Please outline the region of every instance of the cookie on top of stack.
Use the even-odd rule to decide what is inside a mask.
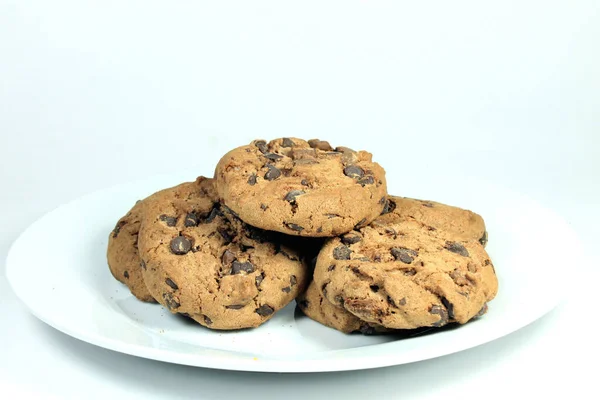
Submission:
[[[135,204],[110,233],[107,255],[110,271],[116,279],[128,286],[134,296],[143,301],[156,301],[174,313],[182,314],[211,329],[227,330],[257,327],[295,299],[300,309],[313,320],[343,332],[379,333],[430,326],[439,327],[452,322],[463,324],[483,314],[498,290],[494,266],[484,248],[488,238],[483,219],[473,212],[433,202],[387,195],[385,172],[367,151],[355,151],[345,147],[334,148],[326,141],[283,138],[269,141],[258,140],[230,151],[219,161],[212,179],[202,177],[158,192]]]

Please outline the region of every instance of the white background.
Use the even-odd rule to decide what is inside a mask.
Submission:
[[[594,369],[600,354],[597,338],[600,223],[600,3],[595,1],[411,2],[252,2],[132,1],[64,2],[0,1],[0,342],[0,397],[99,398],[319,398],[327,391],[348,398],[496,398],[558,395],[583,398],[597,398]],[[505,338],[458,354],[409,365],[348,373],[289,375],[237,373],[171,365],[118,354],[77,341],[50,328],[30,315],[10,290],[4,277],[4,259],[11,242],[32,222],[54,207],[91,191],[153,175],[216,162],[224,151],[258,137],[269,139],[283,136],[318,137],[351,147],[369,149],[381,164],[401,164],[407,175],[433,169],[458,182],[464,174],[479,176],[527,194],[562,215],[580,235],[588,261],[587,265],[564,265],[564,288],[569,300],[544,318]],[[391,193],[411,195],[398,175],[388,178]],[[570,252],[555,242],[550,251]],[[77,232],[65,240],[76,242]]]

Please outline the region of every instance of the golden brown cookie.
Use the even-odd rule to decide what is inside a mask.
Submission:
[[[137,202],[131,210],[123,217],[118,221],[113,231],[110,232],[107,253],[107,259],[110,271],[115,278],[126,285],[134,296],[140,300],[147,302],[155,302],[155,300],[148,291],[144,282],[140,265],[141,261],[138,252],[138,234],[144,207],[146,203],[146,199]]]
[[[385,201],[386,189],[385,172],[378,164],[373,162],[371,154],[364,151],[357,152],[343,147],[332,148],[327,142],[316,140],[306,141],[294,138],[275,139],[268,143],[262,140],[253,141],[250,145],[239,147],[226,154],[220,161],[215,171],[217,190],[221,200],[247,223],[260,228],[292,235],[319,237],[335,236],[350,231],[356,226],[365,226],[380,214]]]
[[[155,199],[147,205],[139,235],[139,247],[144,266],[143,273],[146,284],[151,294],[173,313],[183,314],[212,329],[239,329],[259,326],[296,297],[306,287],[307,269],[296,251],[273,240],[271,233],[251,227],[240,221],[233,215],[225,216],[230,211],[215,200],[213,181],[208,179],[200,179],[196,182],[180,185],[177,190]]]
[[[439,230],[456,240],[478,239],[483,246],[487,245],[488,236],[483,218],[479,215],[471,211],[433,201],[419,200],[405,197],[389,196],[384,213],[392,211],[395,211],[398,216],[409,221],[416,221],[431,230]]]
[[[327,242],[318,256],[314,279],[320,291],[329,302],[345,309],[364,321],[395,329],[411,329],[426,326],[442,326],[450,322],[466,323],[486,309],[486,303],[495,297],[497,290],[497,279],[490,258],[478,240],[473,238],[455,239],[452,231],[428,228],[435,225],[434,221],[422,222],[405,216],[397,205],[400,199],[391,197],[397,207],[388,206],[385,213],[368,226]]]
[[[332,304],[326,299],[322,295],[314,281],[309,284],[306,291],[299,296],[296,300],[298,306],[306,316],[317,322],[345,333],[359,332],[365,334],[383,333],[389,330],[377,324],[373,324],[363,321],[343,308]]]

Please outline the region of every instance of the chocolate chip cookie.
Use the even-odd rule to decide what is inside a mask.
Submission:
[[[107,253],[107,259],[110,271],[115,278],[126,285],[134,296],[142,301],[149,302],[156,302],[147,289],[143,279],[142,272],[140,264],[141,260],[138,253],[138,234],[146,200],[142,200],[137,202],[131,210],[123,217],[118,221],[114,229],[110,232]]]
[[[304,289],[307,279],[307,269],[297,252],[293,249],[274,241],[270,233],[248,226],[233,215],[225,216],[232,211],[217,202],[212,179],[199,180],[195,184],[183,184],[177,191],[155,199],[146,206],[139,236],[140,255],[143,260],[143,274],[146,285],[154,298],[173,313],[179,313],[192,319],[209,328],[225,330],[255,327],[265,322],[291,301]]]
[[[483,246],[487,245],[488,236],[483,218],[478,214],[471,211],[433,201],[428,201],[409,198],[405,197],[389,196],[383,213],[393,211],[400,217],[410,221],[415,221],[421,224],[426,228],[430,230],[438,230],[447,234],[456,240],[478,239]]]
[[[296,138],[275,139],[268,143],[263,140],[255,140],[251,144],[234,149],[223,157],[216,168],[217,191],[222,202],[233,210],[243,220],[249,224],[263,229],[281,232],[290,235],[317,237],[335,236],[368,224],[380,214],[384,206],[386,193],[386,182],[384,169],[373,161],[370,152],[356,151],[343,147],[332,148],[327,142],[315,139],[307,142]]]
[[[498,282],[490,258],[477,238],[455,238],[446,230],[428,228],[436,225],[433,220],[426,223],[405,217],[398,206],[401,199],[389,197],[396,205],[395,209],[388,203],[384,214],[367,226],[328,241],[318,256],[314,279],[320,291],[329,302],[345,309],[364,321],[395,329],[410,329],[427,326],[439,327],[451,322],[463,324],[487,310],[486,303],[496,296]]]
[[[377,324],[374,324],[363,321],[343,308],[332,304],[326,299],[322,295],[314,281],[309,284],[306,291],[299,296],[296,300],[298,306],[306,316],[317,322],[345,333],[359,332],[365,334],[383,333],[389,330]]]

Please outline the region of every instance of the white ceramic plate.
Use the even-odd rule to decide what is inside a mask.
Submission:
[[[500,283],[499,293],[483,318],[458,328],[409,337],[346,335],[320,325],[294,312],[294,304],[289,305],[268,322],[257,329],[234,332],[211,331],[170,313],[158,305],[139,302],[109,274],[105,256],[108,235],[117,219],[123,215],[135,201],[159,189],[196,177],[192,174],[159,177],[94,193],[62,206],[46,215],[29,227],[13,244],[7,260],[7,277],[16,294],[37,317],[64,333],[93,344],[132,355],[186,365],[235,370],[281,372],[308,372],[364,369],[413,362],[453,353],[488,342],[514,331],[537,319],[555,307],[560,298],[561,265],[573,265],[579,244],[574,233],[561,218],[525,197],[494,185],[461,177],[460,188],[455,187],[456,179],[448,180],[438,176],[403,177],[402,187],[411,189],[407,196],[432,199],[472,209],[482,214],[486,220],[490,236],[488,250],[494,262]]]

